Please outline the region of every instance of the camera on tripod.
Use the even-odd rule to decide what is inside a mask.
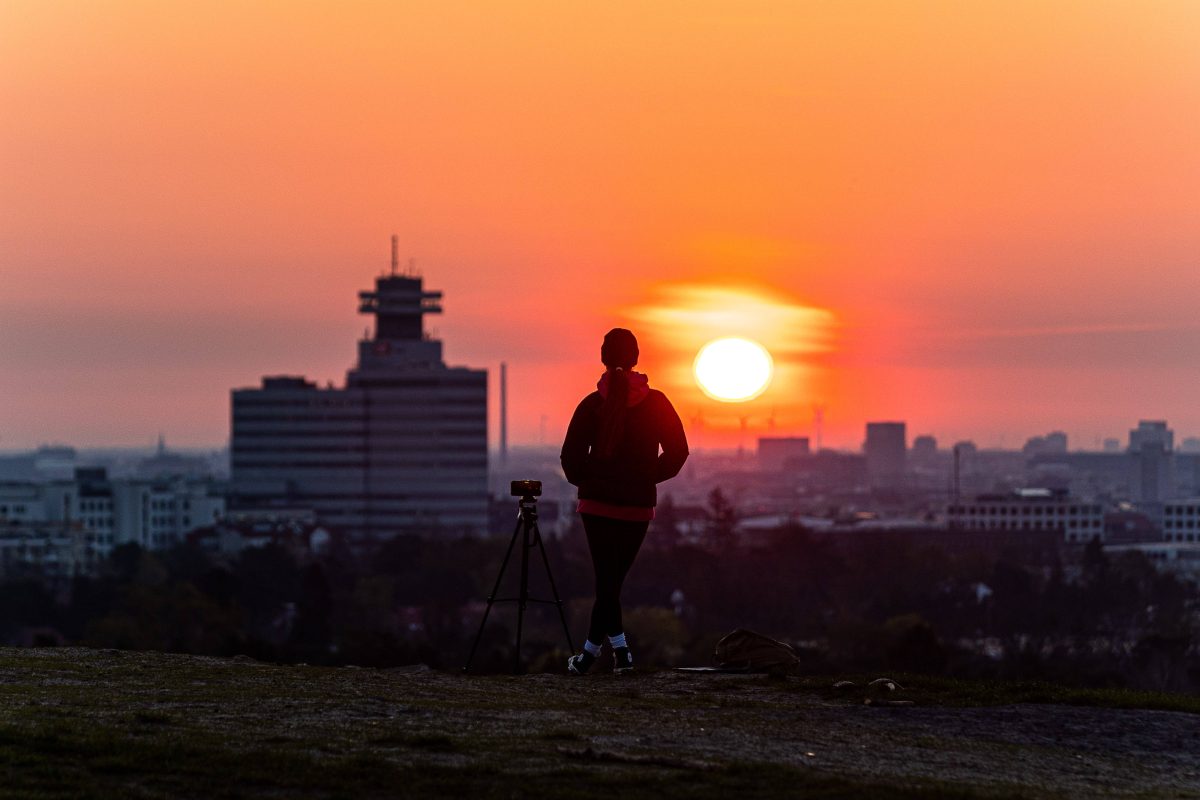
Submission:
[[[469,671],[486,624],[494,603],[517,603],[517,622],[513,673],[518,674],[522,671],[521,646],[525,613],[528,603],[552,605],[556,607],[569,650],[574,650],[563,607],[563,600],[559,597],[550,568],[550,564],[537,522],[538,514],[536,499],[542,492],[542,481],[526,479],[510,481],[510,495],[519,498],[517,521],[493,588],[487,599],[487,604],[476,636],[463,670]],[[553,599],[531,597],[529,593],[529,553],[535,549],[539,551]],[[497,597],[507,566],[519,539],[521,539],[519,587],[517,597]]]
[[[512,480],[510,486],[510,495],[514,497],[536,497],[541,495],[542,489],[541,481],[525,479],[527,480]]]

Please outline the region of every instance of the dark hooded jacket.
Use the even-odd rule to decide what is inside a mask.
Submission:
[[[580,402],[571,419],[561,453],[561,464],[567,480],[578,488],[579,500],[592,500],[622,506],[652,508],[657,502],[656,484],[678,475],[689,453],[686,437],[681,420],[666,396],[660,391],[650,389],[632,392],[625,416],[623,432],[611,456],[604,458],[594,452],[605,396],[599,391],[591,393]]]

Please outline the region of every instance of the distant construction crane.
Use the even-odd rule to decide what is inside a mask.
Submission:
[[[507,464],[508,456],[508,446],[507,425],[508,421],[507,396],[507,362],[500,362],[500,421],[499,444],[499,458],[502,465]]]

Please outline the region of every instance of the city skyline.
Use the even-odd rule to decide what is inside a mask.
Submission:
[[[870,425],[894,422],[907,426],[907,448],[910,453],[919,449],[931,439],[938,452],[948,453],[958,444],[973,445],[982,450],[1017,452],[1028,449],[1041,450],[1047,438],[1063,436],[1067,442],[1065,452],[1129,452],[1138,425],[1165,423],[1177,441],[1169,452],[1200,453],[1200,435],[1176,430],[1170,421],[1141,418],[1134,425],[1123,430],[1085,440],[1060,428],[990,442],[971,435],[947,437],[934,430],[914,429],[904,420],[862,420],[857,440],[842,442],[823,441],[821,449],[844,452],[864,452]],[[47,440],[20,447],[0,447],[0,453],[10,455],[33,452],[43,449],[67,448],[81,452],[99,453],[110,452],[151,453],[216,453],[229,450],[229,442],[190,444],[178,444],[169,441],[167,435],[160,431],[153,442],[102,444],[81,444],[58,440]],[[694,448],[694,452],[733,453],[743,450],[755,453],[763,440],[784,441],[803,440],[811,445],[812,452],[817,452],[815,431],[788,431],[748,428],[743,444],[736,442],[728,446]],[[509,450],[554,450],[560,446],[556,441],[510,441]],[[497,431],[494,427],[489,429],[488,457],[501,454]],[[490,464],[489,469],[500,465]],[[300,378],[304,376],[282,376]]]
[[[645,370],[688,420],[705,419],[698,446],[737,446],[741,416],[756,434],[812,435],[812,407],[825,407],[824,442],[857,449],[866,420],[905,419],[912,433],[1017,448],[1028,437],[1063,428],[1076,448],[1123,435],[1140,419],[1167,419],[1182,438],[1200,431],[1196,258],[1200,244],[1194,213],[1200,158],[1190,133],[1200,127],[1200,6],[1166,1],[1135,10],[1051,2],[968,8],[937,4],[758,5],[732,13],[718,4],[576,10],[527,1],[470,13],[421,4],[314,5],[287,10],[226,4],[84,7],[14,2],[0,10],[0,99],[17,112],[0,123],[0,450],[60,441],[82,447],[150,442],[161,432],[182,446],[220,446],[228,436],[227,392],[271,373],[305,374],[321,383],[343,381],[362,327],[352,293],[388,266],[388,235],[446,297],[446,316],[435,325],[450,364],[509,371],[511,443],[556,442],[579,395],[597,380],[599,337],[616,324],[639,332]],[[768,320],[758,337],[776,357],[777,379],[760,397],[738,408],[705,398],[688,374],[697,347],[719,335],[747,335]],[[498,431],[494,391],[489,414],[492,444]],[[740,309],[737,319],[713,317],[713,308]]]

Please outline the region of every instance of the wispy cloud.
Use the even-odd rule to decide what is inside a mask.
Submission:
[[[663,343],[680,350],[697,349],[711,339],[723,336],[742,336],[759,341],[777,356],[794,356],[825,352],[833,348],[836,319],[829,310],[808,306],[775,293],[752,289],[694,284],[674,284],[661,287],[659,296],[650,303],[626,309],[627,315]]]
[[[971,340],[996,339],[1017,339],[1021,338],[1034,339],[1054,337],[1100,335],[1126,333],[1149,333],[1172,332],[1184,333],[1200,331],[1200,324],[1136,323],[1105,323],[1026,327],[970,329],[929,331],[925,333],[947,338]]]
[[[903,345],[891,355],[897,364],[947,367],[966,366],[1045,367],[1077,370],[1102,367],[1135,369],[1150,366],[1188,368],[1200,363],[1200,324],[1169,322],[1100,322],[1058,325],[976,328],[923,328],[898,331],[895,339]]]

